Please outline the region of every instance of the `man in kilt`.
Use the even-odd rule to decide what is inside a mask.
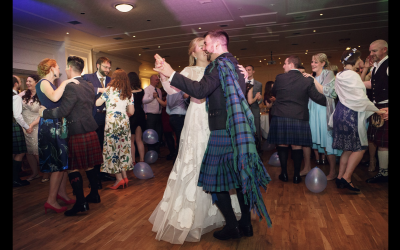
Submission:
[[[210,135],[207,147],[202,162],[199,175],[198,186],[202,187],[205,192],[211,193],[213,201],[218,207],[225,218],[226,224],[222,230],[214,232],[214,237],[221,240],[253,235],[253,231],[250,218],[250,210],[254,209],[261,219],[263,215],[270,227],[271,221],[265,207],[259,187],[261,185],[265,190],[270,178],[256,150],[254,117],[244,95],[246,88],[244,75],[239,70],[237,60],[228,51],[229,35],[223,30],[209,31],[204,35],[205,39],[203,50],[210,58],[211,63],[207,66],[203,77],[199,82],[193,81],[176,72],[159,55],[155,55],[156,61],[156,66],[155,70],[170,78],[171,85],[198,99],[206,98],[206,108],[208,112],[208,119]],[[229,190],[236,189],[242,215],[241,219],[237,222],[231,203]]]
[[[314,81],[311,77],[305,78],[298,68],[301,64],[300,57],[292,55],[287,57],[283,65],[284,73],[277,75],[271,94],[276,97],[271,114],[272,118],[269,132],[267,140],[269,144],[276,144],[281,167],[281,173],[278,178],[282,181],[287,182],[288,178],[287,172],[288,146],[291,145],[291,157],[294,163],[294,172],[293,183],[301,183],[300,170],[303,158],[303,146],[312,147],[312,139],[309,121],[309,116],[308,103],[310,98],[315,102],[326,107],[326,98],[323,94],[319,93],[315,86]]]
[[[378,148],[379,171],[377,175],[365,181],[368,183],[387,182],[388,180],[388,105],[388,47],[387,41],[381,40],[376,40],[370,44],[369,50],[370,52],[370,60],[374,62],[373,67],[369,73],[370,81],[365,81],[364,83],[367,89],[367,95],[371,102],[373,102],[378,109],[387,111],[383,116],[383,126],[380,122],[379,126],[372,120],[376,119],[380,119],[376,113],[369,118],[369,126],[367,132],[369,146],[373,148],[373,153]],[[364,72],[369,68],[369,60],[365,61]],[[374,161],[370,161],[370,165],[375,165]],[[366,75],[362,74],[362,79]],[[374,160],[374,156],[369,156]]]
[[[74,56],[70,56],[67,60],[67,65],[66,72],[68,79],[76,78],[80,84],[69,83],[65,88],[60,107],[52,109],[40,109],[39,114],[46,119],[51,119],[64,117],[67,119],[68,133],[68,159],[69,165],[68,174],[71,185],[76,196],[76,201],[72,209],[68,210],[64,213],[67,216],[75,215],[79,212],[83,212],[89,210],[88,202],[95,203],[100,203],[100,198],[98,191],[98,175],[93,167],[102,163],[102,155],[99,140],[96,131],[97,125],[92,115],[92,110],[95,100],[95,95],[93,85],[82,78],[81,74],[84,67],[84,62],[81,58]],[[91,191],[88,196],[84,197],[82,177],[79,171],[81,169],[85,169],[87,177],[91,185]]]
[[[21,180],[19,177],[19,173],[21,169],[23,157],[27,151],[24,133],[22,127],[26,129],[27,133],[31,133],[32,131],[29,126],[24,120],[22,116],[22,98],[18,94],[18,90],[21,86],[21,81],[19,77],[13,75],[13,187],[25,186],[31,183],[26,180]]]

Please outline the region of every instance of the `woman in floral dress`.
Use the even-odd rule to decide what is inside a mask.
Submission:
[[[115,174],[116,178],[116,181],[114,185],[109,188],[116,189],[122,185],[122,187],[128,184],[128,180],[126,172],[132,169],[131,144],[131,135],[129,117],[134,114],[134,100],[127,74],[124,70],[120,69],[115,71],[114,71],[111,77],[111,81],[108,85],[106,90],[96,102],[96,106],[99,106],[106,102],[106,121],[104,133],[103,152],[103,162],[101,166],[101,171],[111,174]]]

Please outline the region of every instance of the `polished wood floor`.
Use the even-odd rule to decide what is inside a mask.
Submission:
[[[48,194],[49,182],[41,184],[40,179],[33,180],[30,185],[13,189],[13,249],[72,249],[76,250],[85,249],[233,249],[251,250],[256,249],[349,249],[353,250],[380,249],[388,249],[388,184],[367,184],[364,179],[374,176],[377,172],[368,172],[366,167],[359,165],[353,176],[353,183],[361,189],[361,194],[355,194],[346,189],[337,189],[333,180],[322,193],[314,194],[307,189],[303,180],[301,184],[284,183],[277,179],[281,169],[266,164],[274,151],[263,152],[263,161],[272,179],[266,192],[262,191],[265,203],[272,221],[272,228],[268,228],[265,221],[252,220],[255,236],[238,240],[220,241],[212,237],[212,232],[202,236],[201,241],[196,243],[186,242],[181,246],[155,240],[155,233],[151,231],[152,226],[147,220],[162,197],[167,180],[173,164],[164,158],[160,158],[151,166],[156,177],[146,180],[137,179],[131,170],[128,176],[130,180],[128,188],[116,190],[107,189],[113,182],[103,182],[103,189],[99,192],[101,196],[101,204],[90,204],[90,210],[73,217],[66,217],[62,213],[58,214],[51,210],[46,215],[43,207]],[[289,156],[288,164],[289,178],[293,175],[293,163]],[[85,195],[89,193],[88,182],[83,172]],[[161,156],[166,155],[168,150],[162,147]],[[327,174],[328,166],[321,166],[322,170]],[[72,195],[72,188],[67,183],[67,190]]]

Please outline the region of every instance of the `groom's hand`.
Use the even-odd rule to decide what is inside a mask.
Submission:
[[[162,74],[167,77],[170,77],[171,75],[174,71],[170,65],[162,58],[157,54],[153,57],[156,59],[155,65],[155,69],[154,67],[153,70]]]

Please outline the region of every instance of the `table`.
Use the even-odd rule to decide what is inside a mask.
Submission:
[[[267,113],[263,114],[261,114],[260,117],[260,125],[263,139],[267,139],[269,130],[269,114]]]

